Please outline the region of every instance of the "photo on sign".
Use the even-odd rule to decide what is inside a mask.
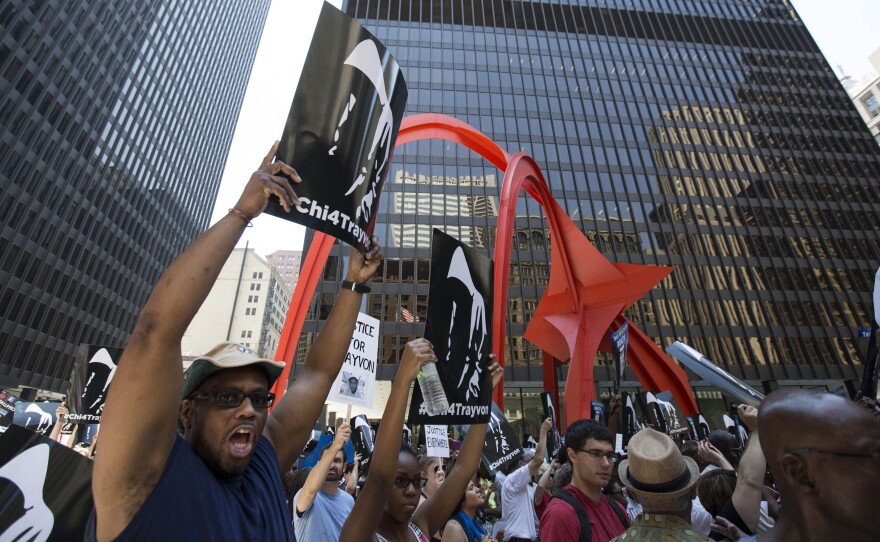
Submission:
[[[364,399],[364,393],[365,379],[354,372],[342,371],[342,382],[338,393],[343,396],[359,399]]]
[[[383,44],[345,13],[325,2],[316,27],[282,136],[277,158],[293,167],[303,181],[293,187],[301,204],[289,213],[285,212],[276,198],[272,198],[265,212],[331,235],[361,250],[374,227],[380,195],[390,167],[392,152],[405,110],[408,92],[400,66]]]
[[[491,376],[487,370],[492,340],[491,328],[493,299],[493,264],[489,258],[439,230],[433,229],[428,306],[424,337],[432,343],[438,360],[436,366],[449,406],[446,414],[427,416],[420,387],[414,387],[409,416],[409,423],[434,423],[457,424],[484,423],[489,421],[491,398]]]

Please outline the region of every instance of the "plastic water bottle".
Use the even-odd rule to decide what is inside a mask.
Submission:
[[[423,397],[427,413],[432,416],[440,415],[445,413],[449,405],[444,391],[434,362],[428,361],[424,361],[421,365],[417,378]]]

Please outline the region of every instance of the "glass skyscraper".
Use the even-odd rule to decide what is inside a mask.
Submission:
[[[348,0],[343,8],[379,38],[400,62],[409,87],[408,113],[441,113],[461,119],[487,134],[509,152],[523,151],[536,158],[557,200],[607,258],[623,263],[670,265],[676,270],[626,315],[664,348],[677,339],[686,342],[732,373],[764,389],[788,385],[838,386],[858,378],[865,343],[856,330],[870,326],[872,277],[880,261],[880,152],[792,5],[785,0]],[[431,227],[437,227],[492,256],[502,173],[463,147],[440,141],[411,143],[397,149],[383,195],[377,229],[387,259],[366,300],[366,311],[383,321],[380,378],[390,378],[406,341],[423,333],[427,302]],[[550,242],[547,224],[537,203],[523,195],[518,202],[511,263],[505,408],[529,417],[529,431],[537,434],[543,354],[522,336],[548,280]],[[330,310],[348,248],[336,247],[304,328],[303,351]],[[601,357],[595,373],[601,389],[610,385],[610,375]],[[697,385],[699,401],[713,398]]]
[[[150,290],[166,266],[207,225],[270,1],[201,3],[176,0],[73,2],[58,0],[6,0],[0,10],[0,218],[0,384],[63,391],[80,343],[122,347]]]

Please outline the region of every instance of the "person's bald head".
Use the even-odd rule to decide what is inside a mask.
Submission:
[[[868,412],[850,400],[835,395],[798,389],[787,389],[774,392],[766,397],[759,410],[758,422],[762,447],[771,471],[779,487],[790,523],[798,524],[820,537],[833,535],[842,540],[871,540],[880,530],[880,515],[874,510],[876,489],[880,486],[880,459],[870,455],[880,452],[880,423]]]
[[[865,410],[852,401],[833,394],[799,389],[784,389],[769,394],[761,406],[758,418],[763,449],[769,465],[775,463],[786,451],[805,448],[817,448],[825,450],[845,451],[851,449],[862,441],[869,442],[880,437],[880,424]]]

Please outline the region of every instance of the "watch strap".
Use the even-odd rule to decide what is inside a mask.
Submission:
[[[348,290],[354,291],[358,293],[367,293],[371,292],[371,288],[366,284],[355,283],[351,281],[345,280],[342,283],[342,288]]]

